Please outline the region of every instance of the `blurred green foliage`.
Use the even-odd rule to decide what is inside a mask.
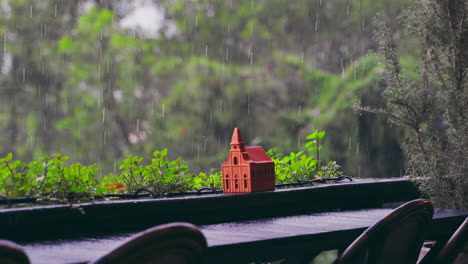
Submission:
[[[372,18],[378,10],[391,19],[397,17],[410,0],[346,1],[299,0],[243,1],[201,0],[197,1],[154,1],[163,18],[156,37],[150,37],[138,29],[123,28],[122,21],[132,13],[132,6],[126,1],[33,1],[8,1],[8,7],[0,8],[1,71],[0,76],[0,154],[12,153],[23,160],[33,160],[56,152],[69,153],[75,163],[94,164],[102,170],[95,172],[98,179],[109,173],[117,174],[119,164],[129,155],[150,156],[154,149],[170,149],[167,160],[183,157],[192,170],[203,175],[226,159],[232,127],[241,126],[249,143],[277,149],[281,153],[300,152],[308,134],[316,129],[327,131],[320,160],[337,160],[345,173],[353,176],[374,177],[398,176],[405,163],[399,144],[404,140],[404,130],[388,126],[386,118],[355,114],[351,109],[352,104],[361,103],[376,106],[382,104],[380,90],[386,84],[379,80],[381,69],[373,55],[367,55],[378,47],[372,37]],[[399,33],[395,18],[390,25],[399,41],[408,44],[403,52],[410,64],[414,64],[412,38]]]

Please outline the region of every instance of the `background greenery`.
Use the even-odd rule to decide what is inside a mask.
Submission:
[[[383,102],[380,93],[385,84],[381,79],[382,69],[373,53],[378,46],[371,36],[374,29],[372,21],[377,11],[381,11],[395,39],[401,44],[402,66],[410,70],[416,67],[417,42],[400,30],[397,19],[409,0],[293,0],[254,0],[134,1],[60,1],[0,0],[0,63],[0,157],[12,152],[17,159],[29,161],[60,152],[83,164],[97,163],[100,175],[118,172],[123,159],[129,155],[136,155],[150,159],[154,151],[167,148],[170,159],[183,158],[195,173],[219,167],[226,158],[233,127],[239,126],[248,144],[261,145],[266,149],[275,148],[281,153],[299,152],[314,129],[326,130],[322,160],[336,160],[346,175],[366,177],[389,177],[402,175],[405,162],[400,146],[405,137],[405,129],[390,126],[384,117],[352,112],[351,106],[355,104],[378,106]],[[164,17],[157,38],[138,28],[128,30],[122,23],[139,5],[155,5]]]

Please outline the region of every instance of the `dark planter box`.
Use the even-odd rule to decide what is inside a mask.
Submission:
[[[417,198],[421,196],[416,186],[411,182],[402,178],[393,179],[357,179],[352,182],[344,181],[339,183],[318,185],[309,187],[290,188],[267,192],[225,195],[221,194],[207,194],[198,196],[155,199],[130,200],[77,204],[72,206],[68,205],[62,205],[0,210],[0,237],[17,241],[38,240],[81,236],[138,230],[164,223],[178,221],[190,222],[196,224],[208,224],[298,214],[325,211],[379,207],[386,203],[402,202]]]

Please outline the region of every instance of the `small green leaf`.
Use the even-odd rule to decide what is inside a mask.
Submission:
[[[161,152],[161,157],[165,157],[166,156],[168,151],[166,147],[165,150],[164,148]]]
[[[0,159],[0,163],[1,162],[7,163],[10,162],[13,156],[12,153],[8,153],[5,158]]]

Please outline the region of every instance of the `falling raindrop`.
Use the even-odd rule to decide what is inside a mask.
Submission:
[[[345,78],[345,74],[344,61],[342,56],[340,59],[341,75],[342,78]]]
[[[30,8],[30,18],[34,17],[33,16],[33,6],[31,3]]]
[[[347,16],[349,16],[350,12],[350,7],[351,6],[347,5]]]
[[[299,116],[301,116],[302,112],[302,107],[301,103],[298,107]]]
[[[165,104],[163,104],[162,107],[162,116],[164,119],[165,115]]]
[[[351,150],[352,148],[352,140],[350,136],[348,139],[348,149]]]
[[[195,18],[195,27],[198,27],[198,15],[196,15]]]
[[[140,131],[140,121],[137,117],[137,129],[136,127],[137,135]]]
[[[5,30],[4,34],[3,47],[3,55],[7,54],[6,53],[6,49],[7,37],[7,33]]]
[[[204,141],[204,151],[206,154],[207,150],[207,138],[204,136],[203,135]]]
[[[154,115],[154,100],[151,104],[151,115]]]
[[[35,139],[34,135],[31,135],[30,138],[31,146],[30,144],[31,150],[32,152],[34,149],[34,139]]]
[[[197,144],[197,158],[201,157],[200,156],[200,144]]]
[[[207,58],[208,54],[208,45],[205,45],[205,55]]]
[[[301,57],[300,60],[302,64],[304,61],[304,52],[301,52]]]
[[[54,7],[54,16],[57,17],[57,4],[55,4]]]
[[[106,122],[105,121],[106,115],[106,109],[104,106],[102,109],[102,123]]]
[[[318,30],[318,15],[316,16],[315,25],[315,32],[319,31]]]
[[[43,127],[43,132],[47,131],[46,130],[46,117],[44,114],[43,118],[42,122],[43,120],[42,124],[43,126],[42,129]]]
[[[358,141],[356,144],[356,154],[359,155],[360,151],[360,144]]]
[[[25,83],[26,77],[26,71],[24,67],[23,66],[22,75],[22,79],[23,83]]]
[[[224,95],[224,77],[225,69],[225,65],[224,61],[222,65],[221,80],[221,94]]]

